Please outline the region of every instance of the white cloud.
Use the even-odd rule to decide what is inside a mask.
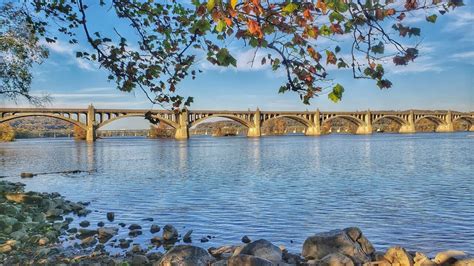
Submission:
[[[78,68],[89,71],[94,71],[98,69],[98,68],[94,62],[89,61],[76,57],[75,51],[80,50],[84,50],[79,47],[62,41],[57,40],[57,41],[53,43],[49,43],[45,41],[39,42],[52,52],[66,56],[69,58],[68,63],[71,64],[76,65]]]
[[[462,52],[456,53],[451,56],[451,58],[457,61],[468,62],[466,63],[473,64],[474,66],[474,51],[465,51],[467,52]]]

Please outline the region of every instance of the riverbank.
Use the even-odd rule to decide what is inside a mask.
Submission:
[[[169,265],[174,262],[183,265],[321,265],[432,265],[474,265],[474,259],[461,251],[447,251],[439,253],[432,259],[423,254],[413,251],[408,251],[401,247],[393,247],[384,252],[376,250],[370,242],[357,227],[352,227],[313,235],[307,238],[303,245],[301,253],[297,254],[289,253],[283,245],[279,247],[264,239],[252,241],[244,235],[241,244],[217,247],[206,250],[197,246],[193,246],[192,242],[208,242],[211,236],[193,240],[192,231],[180,232],[173,226],[153,224],[147,229],[139,224],[113,224],[115,217],[114,213],[108,213],[104,219],[108,221],[106,226],[100,222],[95,226],[84,220],[80,222],[78,228],[72,227],[74,219],[87,215],[92,211],[87,208],[88,202],[71,202],[57,193],[24,192],[24,184],[0,181],[0,262],[6,265],[17,264],[83,264],[96,263],[114,265],[130,264],[135,265]],[[154,235],[146,245],[134,244],[134,238],[148,230]],[[116,238],[119,228],[129,228],[129,238]],[[115,248],[124,252],[111,252]]]

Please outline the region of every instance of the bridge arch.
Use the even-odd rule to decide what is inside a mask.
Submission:
[[[96,129],[99,129],[105,126],[114,121],[124,118],[137,117],[141,117],[145,118],[146,117],[142,114],[128,114],[126,115],[120,115],[106,120],[102,122],[97,125]],[[172,121],[168,119],[157,116],[153,116],[153,118],[158,120],[174,128],[175,129],[179,127],[179,125],[175,122]]]
[[[404,119],[394,115],[384,115],[380,117],[379,117],[372,121],[372,124],[374,124],[383,119],[388,119],[395,122],[399,125],[401,126],[408,125],[408,121],[404,120]]]
[[[461,121],[465,121],[471,124],[472,126],[474,123],[474,117],[468,116],[462,116],[458,117],[452,121],[453,123],[456,122],[463,120]]]
[[[312,122],[309,120],[299,116],[295,115],[288,115],[282,114],[284,115],[278,115],[265,120],[263,123],[267,123],[266,122],[281,118],[287,118],[298,122],[302,124],[306,127],[308,128],[309,127],[314,126]]]
[[[433,115],[424,115],[419,117],[414,121],[415,125],[422,119],[427,119],[435,124],[437,125],[435,126],[443,125],[447,124],[445,123],[447,122],[438,117]]]
[[[83,130],[87,130],[87,125],[79,121],[77,121],[67,117],[53,114],[41,113],[30,113],[26,114],[17,114],[8,116],[1,119],[0,118],[0,123],[1,123],[17,119],[28,117],[48,117],[57,119],[65,121],[77,126],[83,129]]]
[[[244,126],[248,128],[252,128],[254,127],[253,123],[242,118],[238,117],[234,115],[226,114],[213,114],[208,116],[200,118],[196,120],[191,123],[190,124],[189,128],[191,128],[204,121],[211,118],[226,118],[234,121],[239,123]]]
[[[358,118],[350,115],[334,115],[336,116],[332,116],[324,120],[323,120],[322,124],[326,123],[330,121],[338,118],[343,119],[352,123],[358,127],[363,126],[366,124],[365,122]]]

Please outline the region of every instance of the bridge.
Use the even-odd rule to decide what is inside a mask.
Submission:
[[[463,120],[469,124],[469,130],[474,132],[474,112],[440,111],[419,111],[415,110],[399,111],[370,111],[340,112],[308,111],[262,111],[257,108],[255,111],[194,110],[185,109],[180,111],[158,110],[112,109],[96,109],[91,105],[85,109],[51,108],[0,108],[0,123],[24,117],[42,116],[56,118],[68,122],[81,128],[87,132],[86,139],[89,143],[95,141],[97,130],[114,121],[129,117],[146,117],[154,123],[163,123],[175,129],[175,139],[188,139],[190,128],[210,118],[226,118],[237,122],[248,128],[247,137],[261,137],[261,127],[264,122],[279,118],[286,118],[296,120],[306,127],[305,134],[309,136],[316,136],[321,135],[321,125],[337,118],[341,118],[354,124],[357,128],[356,134],[372,134],[372,124],[384,118],[392,120],[400,125],[399,133],[416,133],[415,124],[422,119],[428,119],[436,125],[436,132],[454,132],[453,123],[459,120]]]

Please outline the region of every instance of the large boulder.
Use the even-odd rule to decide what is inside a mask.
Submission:
[[[438,252],[433,261],[438,264],[441,265],[452,265],[458,261],[461,260],[468,258],[468,256],[465,252],[457,250],[445,250],[447,251]]]
[[[268,266],[277,265],[270,261],[263,258],[258,257],[250,255],[241,254],[239,255],[233,256],[229,258],[227,262],[227,266]]]
[[[100,242],[101,243],[105,243],[118,233],[118,228],[110,227],[100,227],[102,228],[98,228],[97,233],[98,231],[98,238]]]
[[[420,252],[416,252],[414,258],[414,266],[437,266],[438,264],[429,259],[426,255]]]
[[[414,261],[412,257],[404,248],[397,246],[396,247],[392,247],[388,249],[384,256],[384,259],[393,265],[395,264],[401,266],[412,266],[414,265]]]
[[[264,239],[258,240],[245,245],[241,249],[237,249],[234,251],[234,255],[238,255],[242,254],[246,255],[250,255],[265,259],[269,261],[276,263],[282,261],[282,252],[279,247],[275,246],[270,242]]]
[[[353,263],[352,259],[345,255],[340,253],[333,253],[328,255],[327,255],[320,260],[318,264],[321,266],[354,266],[354,261]]]
[[[317,234],[306,239],[303,245],[302,256],[309,260],[320,260],[326,256],[333,253],[340,253],[351,258],[357,263],[362,263],[369,262],[373,253],[376,251],[368,239],[362,234],[361,230],[355,227],[351,227],[341,230],[335,230]]]
[[[170,249],[160,260],[159,265],[164,266],[178,265],[183,266],[206,265],[211,264],[212,258],[206,250],[202,248],[194,246],[188,245],[177,245]]]

